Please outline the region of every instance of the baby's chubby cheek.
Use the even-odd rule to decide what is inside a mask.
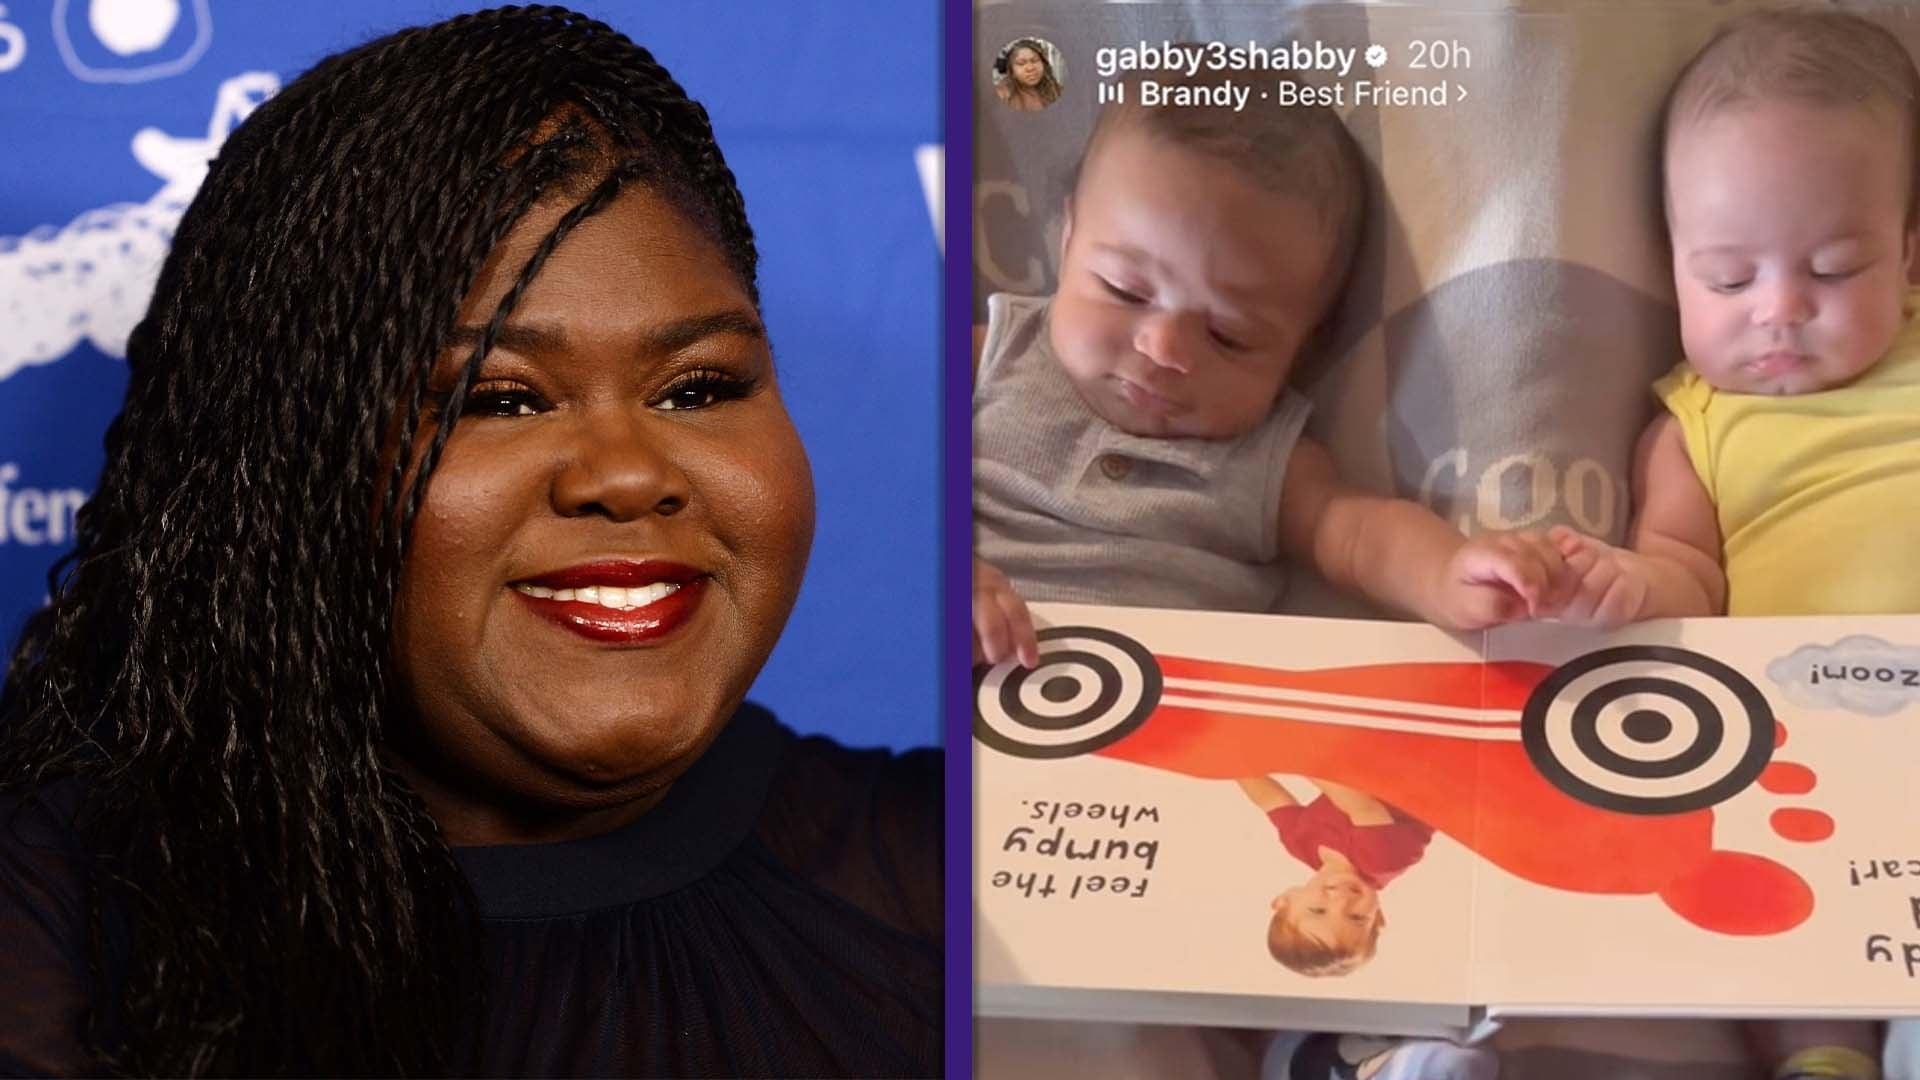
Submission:
[[[1048,325],[1049,341],[1056,358],[1069,373],[1082,378],[1092,378],[1109,372],[1118,356],[1131,347],[1123,334],[1083,310],[1083,302],[1063,294],[1056,298]]]

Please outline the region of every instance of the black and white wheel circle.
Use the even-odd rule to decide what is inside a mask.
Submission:
[[[1522,715],[1522,741],[1535,767],[1563,792],[1603,809],[1646,815],[1673,814],[1712,806],[1748,787],[1765,769],[1774,748],[1775,721],[1764,695],[1738,671],[1708,656],[1669,646],[1621,646],[1586,654],[1559,667],[1531,693]]]
[[[1123,738],[1144,723],[1160,700],[1163,679],[1154,656],[1139,643],[1119,633],[1101,628],[1059,627],[1039,631],[1040,663],[1031,670],[1010,664],[975,668],[975,738],[989,747],[1014,756],[1045,759],[1069,757],[1091,752]]]

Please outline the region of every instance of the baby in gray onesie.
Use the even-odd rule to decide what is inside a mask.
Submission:
[[[1304,560],[1327,579],[1387,607],[1448,628],[1471,629],[1554,610],[1574,584],[1553,544],[1532,532],[1463,536],[1419,504],[1342,485],[1326,450],[1301,434],[1308,405],[1286,383],[1294,363],[1334,305],[1359,242],[1365,191],[1361,154],[1330,109],[1265,105],[1243,109],[1113,104],[1100,113],[1066,207],[1059,286],[1052,297],[993,296],[988,326],[976,330],[974,511],[976,546],[973,606],[976,661],[1037,663],[1038,650],[1026,599],[1252,611],[1275,610],[1285,585],[1284,559]]]

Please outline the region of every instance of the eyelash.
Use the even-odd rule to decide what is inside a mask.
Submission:
[[[756,379],[713,369],[699,369],[682,376],[668,386],[656,403],[655,408],[665,407],[670,411],[704,408],[749,396],[757,390],[759,385]],[[690,394],[704,395],[705,400],[699,404],[669,405],[675,397]]]
[[[1112,297],[1124,303],[1131,304],[1141,304],[1145,302],[1144,297],[1122,288],[1103,277],[1097,277],[1101,284]]]
[[[1859,274],[1865,267],[1860,267],[1837,272],[1811,272],[1810,275],[1814,281],[1825,284],[1831,284],[1847,280]],[[1736,282],[1722,283],[1709,282],[1709,288],[1716,292],[1726,295],[1735,295],[1752,283],[1752,278]]]
[[[475,415],[496,418],[536,415],[544,403],[537,394],[524,388],[500,387],[483,384],[470,390],[461,408],[461,416]],[[490,405],[506,405],[504,409],[487,408]]]
[[[749,396],[758,389],[758,380],[712,369],[700,369],[685,374],[669,384],[651,404],[662,411],[693,411]],[[510,418],[538,415],[550,406],[538,393],[524,387],[483,383],[469,391],[461,410],[461,417]],[[428,407],[436,412],[444,410],[452,399],[448,392],[430,392],[427,396]]]
[[[1146,303],[1145,298],[1118,286],[1103,277],[1096,276],[1097,280],[1113,298],[1129,305],[1137,305]],[[1209,331],[1214,342],[1227,351],[1236,352],[1244,351],[1247,346],[1216,331]]]

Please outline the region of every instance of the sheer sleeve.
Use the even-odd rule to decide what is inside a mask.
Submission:
[[[896,753],[884,750],[848,750],[822,737],[802,737],[793,741],[779,782],[772,789],[759,826],[760,835],[775,855],[802,877],[897,930],[939,949],[943,926],[943,757],[937,748]]]
[[[0,796],[0,988],[0,1076],[82,1075],[97,1071],[84,1049],[82,1031],[89,1008],[92,982],[88,962],[86,889],[80,852],[70,827],[76,796],[57,785],[35,797]]]

